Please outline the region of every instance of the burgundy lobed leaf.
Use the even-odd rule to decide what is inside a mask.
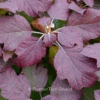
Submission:
[[[78,45],[81,49],[83,47],[83,43],[81,35],[77,32],[73,31],[71,31],[68,27],[65,27],[61,28],[58,32],[58,41],[63,45],[66,47],[74,47],[74,45]]]
[[[29,81],[31,85],[33,91],[34,90],[39,92],[42,91],[42,90],[45,86],[47,82],[48,79],[47,70],[45,67],[44,69],[42,65],[39,65],[40,66],[25,67],[27,68],[23,69],[23,71],[27,77],[27,78]]]
[[[68,81],[71,86],[72,87],[76,89],[77,90],[79,90],[83,88],[84,87],[88,87],[92,85],[97,81],[97,77],[94,72],[97,70],[96,66],[96,62],[92,59],[90,59],[73,49],[65,48],[63,46],[63,49],[59,48],[59,50],[56,55],[54,59],[54,66],[57,72],[57,76],[62,80],[64,79],[68,79]]]
[[[81,53],[86,56],[92,58],[96,59],[97,61],[97,67],[100,68],[100,51],[99,53],[100,49],[100,43],[94,43],[96,44],[86,46],[82,51]]]
[[[27,20],[23,17],[19,15],[15,15],[14,17],[6,17],[0,18],[0,42],[1,44],[4,43],[4,48],[2,48],[6,51],[11,51],[15,50],[18,45],[26,38],[30,36],[31,36],[32,30]]]
[[[46,34],[44,37],[43,42],[44,42],[46,47],[48,47],[52,46],[57,39],[56,35],[52,33],[50,34]]]
[[[47,11],[50,17],[53,19],[67,20],[70,14],[68,6],[69,6],[69,2],[68,4],[67,0],[61,0],[63,1],[59,0],[55,0],[54,4],[52,5],[51,6],[49,10]]]
[[[68,26],[67,26],[70,30],[80,33],[84,41],[85,41],[96,38],[99,36],[100,36],[100,28],[99,30],[100,24],[100,15],[99,10],[93,9],[87,9],[83,15],[76,13],[72,14],[69,19],[68,22]]]
[[[18,47],[15,52],[15,54],[19,55],[18,56],[14,61],[17,65],[21,67],[32,66],[36,64],[41,61],[41,59],[45,56],[46,52],[46,49],[43,45],[43,44],[42,40],[38,40],[40,39],[35,37],[30,37],[26,39],[18,46]]]
[[[20,11],[24,11],[28,14],[32,16],[36,17],[36,15],[37,15],[39,11],[43,12],[48,10],[51,5],[52,1],[53,0],[17,0],[16,3],[18,4],[19,10]]]
[[[95,100],[100,100],[100,90],[95,90],[94,93]]]
[[[19,74],[21,75],[17,76],[13,69],[9,68],[11,69],[9,69],[4,72],[0,73],[0,80],[2,80],[0,83],[0,88],[2,89],[2,93],[1,93],[3,97],[4,97],[10,100],[31,100],[30,97],[31,91],[28,89],[30,89],[30,85],[25,76],[26,75]]]

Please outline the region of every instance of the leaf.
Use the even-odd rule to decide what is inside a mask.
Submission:
[[[23,67],[32,66],[36,64],[41,61],[41,59],[45,56],[46,52],[46,49],[43,45],[43,44],[42,40],[38,41],[39,38],[34,37],[30,37],[26,39],[25,39],[18,47],[15,52],[18,56],[14,61],[18,66]]]
[[[76,13],[72,14],[69,19],[68,22],[68,26],[67,26],[70,30],[80,33],[84,41],[85,41],[96,38],[99,36],[100,36],[100,28],[99,30],[100,24],[100,15],[99,10],[93,9],[87,9],[83,15]]]
[[[89,45],[84,48],[81,53],[86,56],[92,58],[96,59],[97,61],[97,67],[100,68],[100,58],[99,60],[100,56],[100,51],[99,53],[100,47],[100,43],[96,43],[93,45]]]
[[[96,66],[96,62],[92,59],[90,59],[82,55],[82,54],[71,48],[70,49],[66,48],[60,49],[62,48],[60,48],[55,57],[54,62],[54,66],[57,72],[58,77],[62,80],[64,79],[68,79],[68,81],[71,86],[72,87],[76,89],[77,90],[79,90],[83,88],[83,87],[87,87],[91,86],[96,82],[97,78],[95,74],[93,73],[97,70]]]
[[[3,97],[4,97],[10,100],[28,100],[30,96],[31,91],[28,89],[30,89],[30,85],[25,76],[25,75],[20,74],[18,77],[15,72],[11,68],[9,69],[5,72],[0,73],[0,80],[2,80],[2,82],[0,82],[0,88],[2,89],[2,93],[1,93]]]
[[[66,20],[67,20],[70,14],[68,6],[69,6],[69,3],[65,0],[60,1],[62,0],[55,0],[54,4],[53,4],[47,12],[48,12],[49,16],[53,19]]]
[[[2,59],[4,58],[0,58],[0,72],[1,72],[6,70],[13,65],[13,62],[10,60],[6,62]]]
[[[14,13],[16,13],[16,12],[18,9],[18,7],[15,2],[10,2],[12,1],[8,0],[4,2],[0,2],[0,8],[4,9],[5,10],[10,11]]]
[[[43,100],[66,100],[64,99],[69,100],[79,100],[82,94],[82,92],[81,91],[77,91],[77,90],[71,88],[67,81],[68,80],[64,80],[62,81],[58,78],[56,78],[52,86],[51,87],[51,93],[49,94],[52,94],[48,96],[43,98]]]
[[[52,34],[46,34],[44,37],[43,42],[44,42],[46,47],[49,47],[53,45],[57,39],[56,35],[51,33]]]
[[[4,17],[0,19],[0,43],[4,43],[4,48],[2,48],[6,51],[11,51],[15,50],[18,45],[26,38],[30,36],[31,36],[32,30],[29,24],[25,18],[19,15],[17,15],[11,18],[12,17]]]
[[[95,100],[94,95],[94,91],[98,89],[100,89],[100,82],[97,81],[92,87],[84,88],[83,91],[83,95],[81,99],[79,100]]]
[[[95,100],[99,100],[100,98],[100,90],[97,90],[94,92]]]
[[[88,6],[93,7],[94,3],[94,0],[83,0]]]
[[[76,12],[77,12],[83,15],[83,14],[86,10],[87,9],[83,9],[79,7],[74,3],[76,2],[72,2],[69,6],[70,9],[75,11]]]
[[[57,77],[54,82],[52,86],[51,87],[51,95],[55,95],[56,96],[61,100],[65,100],[66,97],[66,100],[79,100],[82,94],[82,93],[81,89],[80,91],[78,91],[74,89],[69,85],[67,80],[61,80]],[[57,89],[55,90],[52,89]]]
[[[47,69],[45,67],[44,69],[42,65],[41,65],[37,67],[36,66],[28,67],[27,66],[24,70],[23,68],[23,71],[27,77],[27,78],[29,81],[31,85],[33,91],[34,90],[39,92],[40,91],[42,91],[42,90],[45,86],[47,82],[48,77],[47,73]]]
[[[23,11],[25,11],[28,15],[36,17],[39,11],[43,12],[49,9],[49,8],[51,4],[52,0],[11,0],[6,3],[5,1],[4,6],[5,8],[8,3],[12,9],[15,7],[12,8],[14,2],[14,5],[16,5],[15,8],[17,5],[17,9],[16,10],[20,12]]]
[[[49,50],[49,60],[50,64],[54,65],[54,58],[57,53],[59,48],[56,46],[51,46]]]
[[[41,99],[42,100],[60,100],[55,96],[47,95],[47,96]]]
[[[65,27],[61,28],[58,32],[58,41],[63,45],[67,47],[74,47],[74,45],[78,45],[81,49],[83,47],[83,43],[81,35],[77,32],[74,31],[74,32],[69,29],[67,28],[69,27]]]

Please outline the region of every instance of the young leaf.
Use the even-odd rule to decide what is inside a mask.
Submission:
[[[46,47],[48,47],[52,46],[57,39],[56,35],[51,33],[52,34],[46,34],[44,37],[43,42],[44,42]]]
[[[29,83],[26,78],[25,75],[19,74],[21,75],[17,76],[13,69],[9,68],[11,69],[9,69],[4,72],[0,73],[0,80],[2,80],[0,83],[0,88],[2,89],[2,93],[1,93],[3,97],[4,97],[10,100],[30,100],[30,95],[31,91],[29,89],[31,88]]]
[[[68,79],[69,84],[74,88],[78,90],[82,89],[84,87],[88,87],[92,85],[97,81],[97,76],[93,73],[97,70],[96,65],[93,60],[90,59],[84,56],[83,55],[76,51],[71,49],[72,48],[68,49],[69,48],[61,49],[61,47],[55,57],[54,62],[54,66],[57,72],[58,77],[62,80],[64,79]]]
[[[45,56],[46,52],[46,49],[43,45],[43,44],[42,40],[38,41],[39,38],[34,37],[30,37],[26,39],[25,39],[18,47],[15,52],[18,56],[14,61],[18,66],[23,67],[32,66],[36,64],[41,61],[41,59]]]
[[[32,30],[29,24],[25,18],[19,15],[17,15],[11,18],[12,17],[4,17],[0,19],[0,43],[4,43],[4,48],[2,48],[6,51],[11,51],[15,50],[18,45],[26,38],[30,36],[31,36]]]

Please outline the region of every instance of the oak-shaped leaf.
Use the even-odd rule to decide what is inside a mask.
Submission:
[[[92,58],[96,59],[97,61],[97,67],[100,68],[100,43],[96,43],[96,44],[86,46],[82,51],[81,53],[86,56]]]
[[[79,14],[80,13],[75,13],[71,15],[68,21],[68,26],[67,26],[69,29],[74,31],[80,33],[84,41],[85,41],[96,38],[96,37],[100,36],[100,27],[99,29],[100,25],[100,11],[95,9],[87,9],[83,15]]]
[[[68,19],[70,14],[68,6],[69,6],[69,2],[68,4],[67,0],[61,0],[63,1],[59,0],[55,0],[54,5],[53,3],[48,11],[47,11],[50,17],[53,19],[67,20]]]
[[[16,10],[14,11],[20,11],[18,12],[25,11],[28,15],[36,17],[39,11],[43,12],[49,9],[50,6],[52,2],[52,0],[8,0],[8,1],[1,4],[1,8],[3,5],[4,8],[8,7],[10,9],[11,7],[11,10],[14,9]],[[15,9],[16,7],[18,9]],[[9,7],[8,5],[9,3]]]
[[[80,91],[82,90],[78,91],[74,89],[69,85],[67,80],[61,80],[57,77],[53,83],[51,87],[50,95],[48,96],[43,98],[43,100],[79,100],[80,99],[82,95],[82,91]]]
[[[26,39],[18,46],[18,47],[15,52],[15,54],[19,55],[18,56],[14,61],[18,66],[23,67],[32,66],[36,64],[41,61],[41,59],[45,56],[46,52],[46,49],[43,44],[42,40],[38,40],[40,39],[36,37],[30,37]]]
[[[42,90],[45,86],[47,82],[48,79],[47,70],[45,67],[44,69],[42,65],[38,65],[40,66],[36,66],[28,67],[24,68],[23,71],[25,74],[31,85],[33,91],[34,90],[39,92],[40,91],[42,91]]]
[[[97,77],[94,72],[97,70],[96,65],[96,61],[92,59],[90,59],[83,55],[79,52],[77,52],[77,49],[65,48],[63,46],[63,49],[59,48],[59,50],[56,55],[54,59],[54,66],[57,72],[57,75],[61,80],[66,79],[67,79],[70,85],[77,90],[79,90],[83,88],[83,87],[87,87],[91,86],[97,81]]]
[[[11,51],[15,50],[18,45],[26,38],[30,36],[31,36],[32,30],[27,20],[23,17],[19,15],[15,15],[14,17],[4,17],[0,18],[0,42],[1,44],[4,43],[4,48],[2,48],[6,51]]]
[[[31,88],[30,84],[27,79],[25,75],[21,74],[18,76],[16,75],[15,71],[11,68],[9,69],[4,72],[0,73],[0,80],[3,80],[1,81],[0,82],[0,87],[2,90],[2,91],[1,95],[6,98],[10,100],[31,100],[30,97],[31,92],[30,89]]]
[[[100,100],[100,90],[95,90],[94,93],[95,100]]]

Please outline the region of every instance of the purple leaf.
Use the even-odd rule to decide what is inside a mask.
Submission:
[[[99,10],[92,9],[88,9],[83,15],[76,13],[72,14],[69,19],[68,22],[68,26],[67,27],[71,30],[72,30],[81,34],[83,38],[83,40],[87,41],[88,40],[93,39],[99,36],[100,36],[100,27],[99,29],[100,25],[100,14]]]
[[[24,11],[28,14],[32,16],[36,16],[37,15],[39,11],[43,12],[48,10],[51,5],[52,0],[17,0],[16,3],[18,4],[19,10],[20,11]]]
[[[88,6],[93,7],[94,3],[94,0],[83,0]]]
[[[88,87],[92,85],[97,81],[97,76],[93,73],[97,70],[96,66],[96,62],[92,62],[95,61],[84,56],[78,52],[70,48],[71,49],[65,48],[62,49],[60,48],[56,55],[54,59],[54,66],[57,72],[58,77],[62,80],[64,79],[68,79],[69,84],[74,88],[78,90],[82,89],[84,87]]]
[[[89,45],[85,47],[81,53],[88,57],[93,58],[97,60],[97,67],[100,68],[100,43],[97,43],[93,45]]]
[[[23,70],[23,71],[27,77],[27,78],[29,81],[33,90],[39,91],[43,91],[42,90],[45,86],[47,82],[48,78],[47,71],[48,70],[42,67],[44,66],[41,65],[37,67],[35,66],[31,67],[27,67],[24,69]]]
[[[29,89],[31,88],[29,83],[26,78],[24,74],[23,76],[22,74],[18,76],[16,74],[13,69],[9,68],[11,69],[6,70],[6,72],[4,72],[0,73],[0,80],[2,80],[0,83],[0,88],[2,89],[2,93],[1,93],[3,97],[4,97],[10,100],[31,100],[29,99],[30,97],[31,91]]]
[[[100,90],[95,90],[94,93],[95,100],[100,100]]]
[[[58,32],[58,41],[63,45],[67,47],[73,47],[75,44],[82,48],[83,47],[83,43],[81,35],[77,32],[73,31],[71,31],[68,27],[65,27],[61,28]]]
[[[55,96],[49,95],[47,95],[47,96],[42,98],[41,100],[58,100],[60,99]]]
[[[52,34],[46,34],[44,37],[43,42],[44,42],[46,47],[49,47],[53,45],[57,38],[56,35],[51,33]]]
[[[0,2],[0,8],[10,11],[14,13],[16,13],[16,12],[18,9],[18,7],[16,3],[14,2],[10,2],[10,0],[8,0],[4,2]]]
[[[83,15],[83,13],[84,13],[86,9],[83,9],[79,7],[74,3],[76,2],[72,2],[69,6],[70,9],[75,11],[76,12],[77,12]]]
[[[82,95],[82,91],[78,91],[74,89],[69,85],[67,80],[61,80],[58,78],[56,78],[56,79],[51,87],[51,92],[49,93],[53,96],[55,96],[60,100],[66,100],[64,99],[69,100],[79,100],[80,99]]]
[[[48,11],[49,16],[53,19],[67,20],[70,14],[69,11],[69,7],[68,9],[69,3],[68,4],[67,0],[61,0],[63,1],[59,0],[55,0],[54,4],[52,5]]]
[[[30,26],[26,19],[23,17],[19,15],[17,15],[13,17],[4,17],[0,19],[0,43],[4,43],[4,50],[7,51],[11,51],[15,50],[18,45],[26,38],[30,36],[31,36],[32,31]]]
[[[36,64],[41,61],[41,59],[45,56],[46,50],[46,48],[44,48],[42,40],[38,41],[38,38],[32,37],[28,37],[30,38],[25,39],[18,47],[15,52],[18,56],[14,61],[17,65],[21,67],[32,66],[35,64]]]

